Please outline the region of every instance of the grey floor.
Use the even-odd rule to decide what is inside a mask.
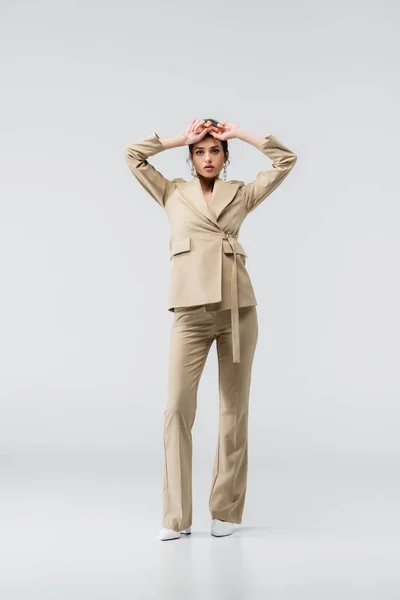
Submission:
[[[270,457],[268,462],[251,464],[243,524],[237,526],[232,536],[218,539],[211,536],[208,497],[211,480],[211,465],[194,464],[193,487],[193,535],[164,543],[157,538],[161,520],[161,493],[162,459],[147,467],[144,459],[131,451],[45,450],[0,455],[1,484],[0,597],[4,600],[56,600],[133,599],[253,600],[264,599],[383,600],[400,598],[400,502],[399,463],[395,456],[345,456],[313,454],[288,458]]]

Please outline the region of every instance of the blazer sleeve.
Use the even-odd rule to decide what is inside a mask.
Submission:
[[[269,135],[258,149],[273,161],[272,167],[265,171],[259,172],[254,181],[244,185],[241,189],[244,195],[244,200],[248,213],[253,210],[270,194],[278,187],[287,176],[297,161],[297,156],[291,150],[286,147],[273,135]]]
[[[165,150],[156,132],[148,137],[128,145],[124,147],[124,158],[129,168],[135,177],[145,190],[163,207],[165,207],[165,202],[175,185],[147,161],[148,157],[152,156]]]

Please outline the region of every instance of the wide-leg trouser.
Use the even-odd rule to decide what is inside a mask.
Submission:
[[[219,377],[219,433],[212,477],[209,507],[212,519],[219,519],[241,524],[247,484],[248,450],[248,412],[252,365],[258,336],[258,320],[256,306],[240,307],[240,329],[241,363],[232,363],[232,338],[230,309],[219,311],[206,311],[204,306],[176,309],[170,337],[168,384],[168,403],[164,413],[164,466],[163,489],[163,527],[179,531],[192,525],[192,437],[191,432],[197,408],[197,392],[201,375],[211,346],[215,338],[217,346]]]

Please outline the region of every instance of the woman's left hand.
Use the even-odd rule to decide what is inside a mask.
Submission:
[[[240,127],[238,124],[229,123],[224,121],[218,121],[218,132],[210,130],[209,133],[218,139],[222,140],[226,140],[236,138]]]

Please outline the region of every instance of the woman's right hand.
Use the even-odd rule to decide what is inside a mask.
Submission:
[[[185,140],[186,145],[192,144],[201,140],[205,136],[207,132],[212,131],[218,132],[218,128],[213,126],[210,121],[206,121],[202,119],[193,119],[184,133],[182,134]]]

